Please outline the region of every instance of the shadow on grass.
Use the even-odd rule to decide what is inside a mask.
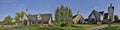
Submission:
[[[112,26],[110,27],[106,27],[100,30],[120,30],[120,26]]]

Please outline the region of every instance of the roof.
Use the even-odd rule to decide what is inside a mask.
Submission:
[[[72,17],[73,19],[78,15],[76,15]]]
[[[84,23],[85,21],[83,17],[79,14],[78,14],[74,16],[73,17],[73,21],[76,20],[78,20],[78,23]]]
[[[37,15],[27,15],[28,19],[29,20],[33,22],[37,22]]]
[[[109,10],[109,8],[113,8],[114,11],[114,7],[111,2],[110,5],[108,8]]]
[[[51,17],[53,16],[50,14],[40,14],[41,18],[42,16],[41,22],[47,23],[50,19],[53,19]]]
[[[100,11],[99,13],[103,15],[104,13],[104,11]]]
[[[89,21],[91,21],[91,19],[90,19],[92,16],[93,14],[95,18],[95,21],[100,21],[100,18],[101,14],[95,10],[93,10],[89,16]]]
[[[95,10],[94,10],[90,13],[89,17],[93,16],[92,15],[92,14],[96,15],[97,14],[101,14]]]
[[[33,22],[41,22],[48,23],[49,20],[53,18],[50,18],[53,16],[50,14],[38,14],[36,15],[27,15],[28,19]],[[41,20],[39,20],[37,19],[37,15],[40,15],[41,16]]]

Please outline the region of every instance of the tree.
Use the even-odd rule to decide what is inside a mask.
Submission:
[[[86,18],[85,21],[88,21],[88,18]]]
[[[113,22],[119,22],[119,18],[118,15],[115,15],[114,18],[115,21]]]
[[[58,24],[60,24],[58,25],[65,23],[63,24],[67,23],[69,25],[73,24],[72,23],[72,13],[70,8],[66,7],[65,7],[62,5],[56,9],[55,14],[55,19],[57,23]]]
[[[22,18],[24,16],[25,12],[21,11],[23,12],[17,12],[15,18],[14,17],[15,21],[16,24],[19,23],[19,18]]]
[[[119,18],[116,14],[114,17],[115,21],[119,20]]]
[[[7,18],[6,16],[3,22],[4,25],[12,25],[12,19],[8,14]]]

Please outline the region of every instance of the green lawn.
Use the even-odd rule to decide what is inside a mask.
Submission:
[[[0,30],[8,30],[8,29],[1,27],[0,26]]]
[[[90,28],[97,27],[97,25],[95,24],[81,24],[76,26],[80,26],[82,27],[80,28],[85,30]]]
[[[111,27],[106,27],[101,30],[120,30],[120,23],[113,23]]]
[[[96,27],[98,25],[92,25],[94,24],[89,25],[85,24],[79,24],[81,25],[76,25],[74,26],[79,26],[79,28],[77,27],[78,28],[74,27],[44,27],[32,26],[18,26],[16,27],[22,30],[85,30],[89,28]]]

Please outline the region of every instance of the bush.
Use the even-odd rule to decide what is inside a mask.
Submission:
[[[112,23],[120,23],[120,20],[117,20]]]
[[[98,27],[99,26],[102,25],[102,22],[97,22]]]
[[[68,23],[65,23],[61,24],[61,27],[64,27],[68,26]]]

